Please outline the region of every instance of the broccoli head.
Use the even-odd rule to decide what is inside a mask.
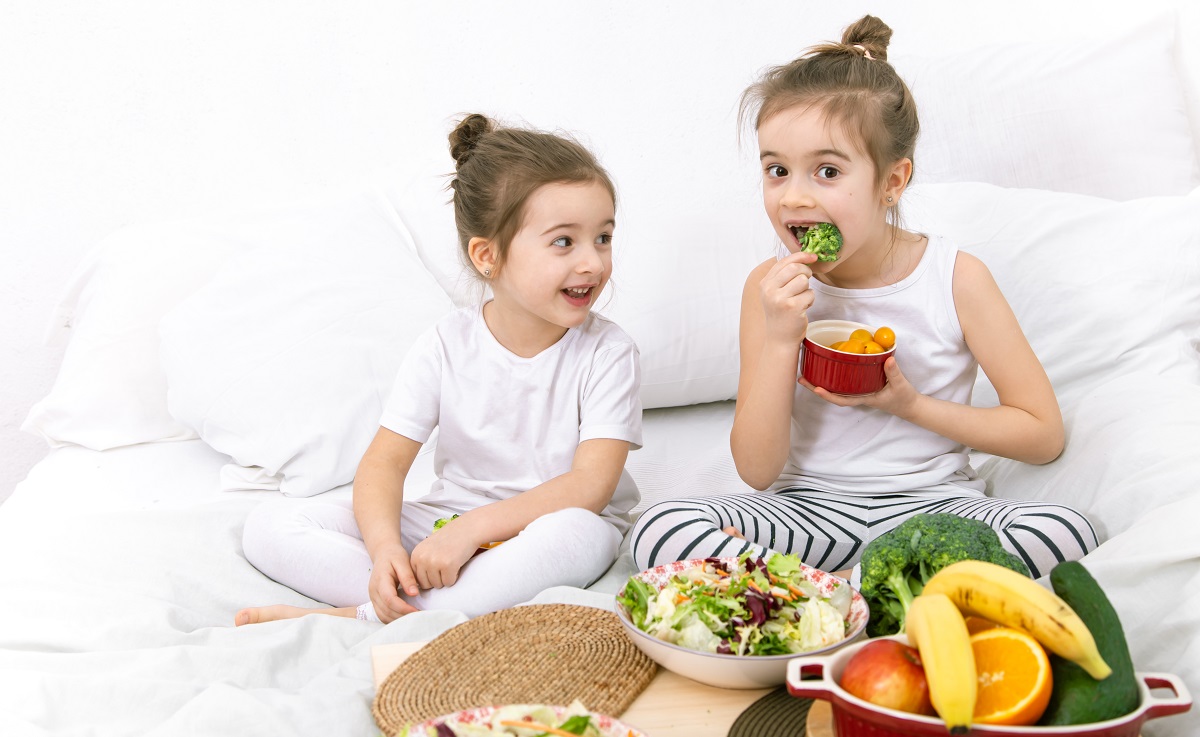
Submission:
[[[839,252],[843,244],[843,238],[838,228],[830,223],[820,223],[806,230],[801,241],[801,251],[816,254],[819,262],[832,262],[837,260]]]
[[[920,594],[926,581],[943,568],[960,560],[980,560],[993,563],[1029,576],[1029,569],[1020,558],[1004,549],[997,533],[987,523],[946,513],[926,513],[916,515],[868,543],[861,557],[860,589],[870,608],[870,617],[867,631],[870,637],[904,632],[906,615],[913,598]]]

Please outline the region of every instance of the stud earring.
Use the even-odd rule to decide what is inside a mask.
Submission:
[[[485,269],[484,272],[484,276],[486,277],[490,277],[491,273],[491,269]]]
[[[889,203],[893,202],[893,198],[892,196],[888,196],[887,198],[887,202]]]

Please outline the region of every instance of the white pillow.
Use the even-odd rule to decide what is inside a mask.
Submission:
[[[67,340],[62,363],[50,393],[32,407],[21,429],[42,437],[53,447],[74,444],[100,450],[146,442],[194,438],[196,433],[170,416],[166,404],[166,381],[159,363],[158,319],[202,285],[240,244],[234,238],[193,222],[166,222],[125,227],[102,240],[87,254],[74,273],[49,328],[48,342]]]
[[[597,308],[628,332],[638,344],[641,358],[643,407],[649,409],[734,399],[738,377],[738,324],[742,289],[746,276],[760,262],[773,254],[777,241],[763,213],[755,161],[747,158],[735,169],[727,160],[738,156],[731,133],[726,135],[720,151],[708,146],[714,167],[731,172],[713,185],[737,190],[720,192],[717,203],[698,213],[680,203],[672,210],[665,192],[638,193],[636,188],[650,186],[650,179],[623,188],[619,170],[613,169],[619,197],[613,254],[614,275]],[[468,274],[460,260],[452,208],[446,199],[444,172],[454,170],[448,155],[428,152],[407,155],[408,168],[381,190],[411,229],[423,262],[459,306],[480,299],[480,284]],[[687,196],[675,191],[674,196],[692,202]]]
[[[349,482],[380,421],[383,403],[411,341],[453,307],[449,299],[421,263],[403,224],[385,201],[372,197],[353,200],[343,206],[276,223],[267,241],[230,259],[214,279],[170,312],[161,322],[163,366],[168,380],[169,412],[213,447],[235,461],[220,474],[223,488],[278,488],[287,496],[310,496]]]
[[[1196,495],[1195,451],[1200,435],[1200,386],[1147,372],[1135,372],[1104,381],[1063,410],[1067,438],[1063,454],[1051,464],[1036,466],[995,457],[980,465],[980,474],[989,480],[990,492],[998,497],[1051,501],[1071,506],[1089,517],[1102,541],[1127,531],[1153,510]]]
[[[1104,40],[996,45],[954,54],[932,57],[898,57],[891,60],[916,97],[922,128],[915,155],[915,182],[979,181],[1005,186],[1075,192],[1121,200],[1158,195],[1185,194],[1200,182],[1196,146],[1190,129],[1184,88],[1176,62],[1176,15],[1165,14],[1120,36]]]
[[[1200,384],[1200,196],[1158,197],[1119,202],[1075,194],[1004,188],[978,183],[915,185],[902,198],[907,227],[947,237],[952,245],[979,256],[992,272],[1053,383],[1061,404],[1073,403],[1101,383],[1120,375],[1145,372]],[[997,404],[996,393],[981,372],[972,403],[983,406]]]

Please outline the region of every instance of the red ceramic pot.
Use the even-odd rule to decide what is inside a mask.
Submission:
[[[864,324],[845,320],[823,320],[810,323],[802,344],[801,375],[813,385],[841,395],[863,395],[878,392],[886,383],[883,363],[894,354],[896,346],[880,354],[854,354],[838,351],[828,347],[834,343],[846,340],[853,331],[861,328],[873,333],[875,328]]]
[[[938,718],[907,713],[877,706],[850,694],[840,687],[839,683],[846,664],[871,639],[845,647],[827,656],[797,657],[789,663],[786,682],[789,692],[794,696],[825,700],[831,703],[834,733],[838,737],[944,737],[948,734],[944,722]],[[970,734],[985,737],[1138,737],[1144,722],[1150,719],[1186,712],[1191,707],[1191,698],[1182,680],[1171,674],[1138,672],[1137,676],[1141,694],[1138,708],[1123,717],[1096,723],[1065,726],[1000,726],[974,725]],[[1155,694],[1151,689],[1170,689],[1174,694],[1168,697]],[[890,637],[908,644],[904,634]]]

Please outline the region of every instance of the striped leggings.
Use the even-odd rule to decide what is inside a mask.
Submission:
[[[865,496],[789,488],[775,493],[746,493],[665,501],[649,507],[639,517],[631,533],[631,551],[639,570],[671,561],[710,556],[733,556],[749,550],[759,555],[766,550],[798,554],[807,565],[829,571],[844,570],[856,564],[866,543],[918,513],[950,513],[987,522],[996,530],[1005,548],[1023,558],[1035,578],[1046,575],[1057,562],[1080,559],[1099,544],[1089,520],[1066,506],[1030,501],[1016,501],[969,495],[950,497],[940,494],[922,492]],[[721,530],[732,525],[747,539],[734,538]]]

